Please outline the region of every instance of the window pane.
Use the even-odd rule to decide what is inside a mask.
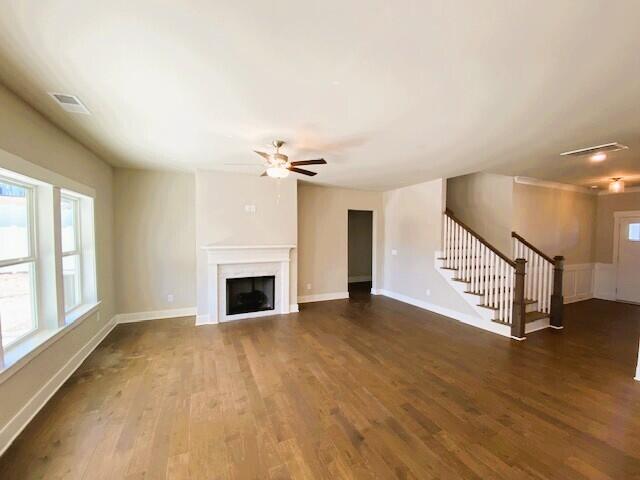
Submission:
[[[640,241],[640,223],[632,223],[634,224],[629,224],[629,230],[628,239],[632,241]]]
[[[65,311],[67,312],[81,304],[81,289],[80,266],[80,262],[79,255],[71,255],[63,257],[63,273],[64,291]]]
[[[0,260],[29,257],[28,219],[28,204],[27,189],[16,185],[0,182]]]
[[[70,252],[76,250],[76,225],[75,227],[77,216],[76,214],[77,210],[77,201],[74,200],[67,197],[62,197],[61,202],[61,216],[62,238],[62,248],[63,252]]]
[[[34,267],[32,263],[29,263],[0,268],[0,322],[2,337],[2,345],[7,346],[24,335],[35,329],[36,325],[34,310],[35,299],[34,294]]]

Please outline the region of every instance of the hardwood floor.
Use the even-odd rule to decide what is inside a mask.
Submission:
[[[357,294],[354,299],[303,305],[299,314],[195,328],[193,318],[119,325],[52,399],[0,460],[0,476],[3,480],[40,478],[133,479],[187,478],[200,479],[368,478],[465,479],[640,479],[640,383],[633,378],[640,332],[640,307],[595,300],[567,306],[565,330],[532,333],[526,342],[511,341],[384,297]]]

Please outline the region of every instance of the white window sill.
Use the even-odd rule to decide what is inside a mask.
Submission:
[[[65,319],[65,325],[58,328],[40,330],[14,345],[9,346],[4,352],[4,365],[0,370],[0,385],[17,372],[50,346],[62,338],[85,320],[90,317],[99,310],[101,302],[98,302],[81,306],[69,313]]]

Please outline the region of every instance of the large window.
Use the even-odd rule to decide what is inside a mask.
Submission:
[[[80,213],[80,201],[78,198],[65,194],[61,196],[61,234],[62,252],[63,258],[62,263],[64,298],[64,306],[66,314],[82,304],[82,275],[81,256]]]
[[[6,180],[0,177],[0,330],[2,337],[2,346],[8,347],[37,329],[36,286],[36,267],[37,261],[35,248],[34,219],[34,189],[30,186]]]
[[[96,277],[94,223],[94,191],[90,188],[12,156],[11,164],[23,171],[17,172],[0,167],[0,374],[35,348],[70,325],[91,315],[98,306]]]

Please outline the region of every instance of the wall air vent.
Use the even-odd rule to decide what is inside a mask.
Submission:
[[[628,146],[615,142],[611,143],[589,147],[584,148],[576,150],[569,151],[561,153],[560,155],[565,156],[583,156],[592,155],[598,153],[609,152],[613,152],[621,150],[628,149]]]
[[[56,93],[49,92],[49,94],[58,104],[61,108],[68,112],[85,114],[89,115],[90,113],[88,109],[84,105],[76,96],[68,94]]]

